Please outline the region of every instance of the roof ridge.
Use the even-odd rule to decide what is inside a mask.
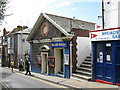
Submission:
[[[57,15],[53,14],[45,13],[46,15],[50,15],[63,18],[71,20],[75,20],[80,21],[91,23],[95,23],[96,22],[84,21],[86,20],[81,20],[77,18],[72,18],[65,16]]]

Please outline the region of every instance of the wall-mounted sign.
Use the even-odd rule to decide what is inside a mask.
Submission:
[[[69,65],[69,54],[64,54],[64,64]]]
[[[52,42],[51,45],[52,48],[63,48],[68,47],[68,44],[70,43],[66,42]]]
[[[98,41],[111,40],[120,40],[120,29],[116,29],[118,28],[115,29],[103,30],[98,31],[100,30],[90,32],[90,35],[91,41]]]

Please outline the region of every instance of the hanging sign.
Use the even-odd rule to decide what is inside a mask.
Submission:
[[[120,40],[120,29],[116,29],[118,28],[115,29],[103,30],[98,31],[100,30],[90,32],[90,35],[91,41],[98,41],[111,40]]]

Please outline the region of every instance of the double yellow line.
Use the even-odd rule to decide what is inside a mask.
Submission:
[[[0,80],[0,84],[7,90],[12,90],[1,78]]]

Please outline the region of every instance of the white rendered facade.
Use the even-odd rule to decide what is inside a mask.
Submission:
[[[120,27],[120,0],[104,0],[104,25],[105,29],[108,28],[115,28]]]

